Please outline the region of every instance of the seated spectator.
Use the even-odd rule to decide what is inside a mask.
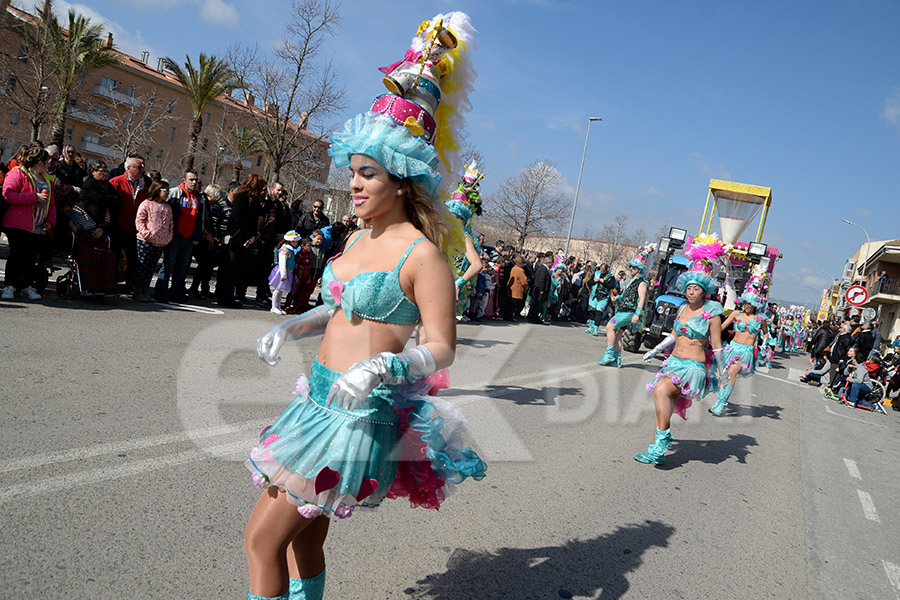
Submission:
[[[118,194],[108,180],[109,171],[106,162],[99,160],[95,160],[90,163],[90,174],[84,181],[81,192],[83,208],[95,223],[105,229],[109,234],[109,228],[113,223],[113,215],[117,214],[121,200]]]
[[[57,202],[59,210],[68,217],[68,226],[74,234],[74,241],[71,247],[71,253],[78,265],[80,283],[82,291],[107,294],[115,292],[117,287],[117,261],[114,253],[110,248],[110,241],[103,228],[98,226],[83,207],[80,195],[68,186],[61,186]]]
[[[851,406],[855,408],[861,403],[865,407],[872,406],[864,400],[872,390],[870,374],[865,362],[860,362],[862,354],[855,352],[846,371],[849,387],[847,393],[847,400]]]
[[[828,386],[831,378],[830,373],[831,369],[830,354],[827,350],[823,352],[822,356],[816,359],[816,363],[804,375],[800,377],[800,381],[804,383],[809,383],[819,387],[823,385]]]

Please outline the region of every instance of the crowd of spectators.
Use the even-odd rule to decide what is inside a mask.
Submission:
[[[186,170],[180,182],[165,181],[158,172],[147,172],[141,155],[131,155],[113,170],[101,159],[85,164],[72,145],[45,147],[37,142],[20,148],[9,163],[0,165],[1,196],[0,220],[10,248],[1,298],[38,300],[48,283],[54,253],[84,257],[79,276],[87,292],[126,292],[139,302],[181,302],[189,297],[215,299],[220,306],[238,308],[247,302],[247,289],[256,288],[256,301],[267,306],[271,297],[268,280],[274,253],[288,230],[300,233],[298,290],[288,298],[292,311],[303,311],[327,260],[357,226],[355,216],[345,215],[332,225],[320,200],[314,200],[309,211],[303,211],[303,199],[290,200],[281,182],[268,183],[253,173],[242,182],[205,186],[195,170]],[[191,264],[195,264],[190,287],[186,285]],[[154,273],[157,281],[152,291],[150,286]]]

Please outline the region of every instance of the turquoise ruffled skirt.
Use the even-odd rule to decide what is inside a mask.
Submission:
[[[740,362],[742,370],[738,373],[743,377],[748,377],[752,375],[756,372],[756,346],[731,341],[723,350],[722,357],[725,364],[725,369],[729,368],[736,362]]]
[[[274,423],[263,430],[245,465],[252,472],[256,486],[277,485],[286,491],[288,501],[298,506],[304,516],[335,515],[341,518],[349,516],[357,506],[374,508],[385,498],[408,497],[412,505],[437,509],[453,485],[471,477],[477,480],[484,476],[486,465],[471,448],[461,446],[465,420],[454,404],[427,395],[430,385],[422,382],[415,386],[378,386],[356,409],[349,411],[325,404],[328,391],[340,374],[315,361],[312,366],[310,380],[302,376],[297,383],[295,399]]]
[[[686,421],[686,411],[692,404],[694,399],[702,398],[711,392],[718,392],[718,380],[711,362],[704,363],[696,360],[679,358],[674,356],[669,356],[663,363],[662,368],[647,387],[648,391],[652,392],[663,377],[669,377],[680,391],[680,395],[675,407],[675,412]]]
[[[622,329],[629,328],[636,332],[642,327],[641,323],[642,319],[639,318],[637,324],[632,324],[631,321],[635,314],[634,312],[616,312],[610,322],[613,325],[615,329]]]

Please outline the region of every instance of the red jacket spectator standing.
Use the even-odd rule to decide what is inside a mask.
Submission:
[[[115,219],[118,226],[114,238],[115,252],[124,251],[126,260],[126,270],[125,274],[126,287],[131,287],[134,269],[137,263],[135,219],[138,207],[146,198],[150,182],[144,174],[144,161],[142,157],[134,156],[127,158],[125,162],[125,174],[112,178],[109,182],[119,195],[122,201]]]

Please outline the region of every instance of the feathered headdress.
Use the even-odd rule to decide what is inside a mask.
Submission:
[[[641,248],[636,256],[628,262],[628,266],[634,267],[639,269],[641,273],[645,272],[650,256],[655,251],[655,244],[651,243],[645,243]]]
[[[726,250],[725,246],[715,233],[711,235],[700,235],[688,238],[684,252],[684,256],[691,262],[688,270],[681,274],[676,283],[677,287],[683,294],[689,284],[696,284],[703,288],[709,296],[716,292],[716,284],[714,275],[721,265],[721,258]]]
[[[466,225],[473,215],[480,215],[482,211],[479,187],[479,182],[483,178],[483,174],[477,169],[477,164],[474,160],[471,165],[466,165],[466,172],[462,181],[452,195],[452,198],[446,203],[450,212],[461,218]]]
[[[400,61],[379,70],[386,75],[382,80],[388,92],[377,97],[369,110],[347,121],[343,131],[334,134],[329,152],[338,168],[349,167],[351,154],[369,155],[398,179],[410,178],[431,197],[434,209],[450,230],[451,235],[441,250],[447,257],[464,247],[464,233],[457,219],[452,216],[441,199],[441,183],[462,166],[458,133],[465,129],[463,114],[472,109],[468,99],[476,73],[469,63],[467,54],[476,47],[472,40],[475,31],[466,13],[453,12],[438,15],[420,25],[410,47]]]

